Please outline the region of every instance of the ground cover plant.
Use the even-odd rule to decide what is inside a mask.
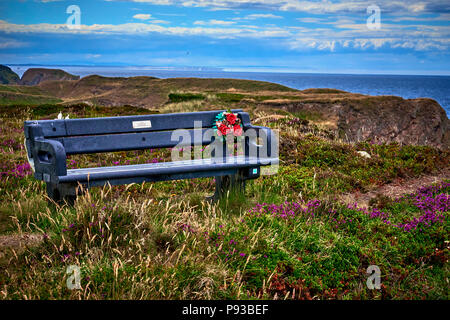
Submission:
[[[253,120],[280,131],[280,167],[277,175],[266,175],[248,183],[245,195],[233,192],[216,204],[204,200],[214,192],[214,179],[201,179],[95,188],[79,197],[73,206],[51,204],[45,196],[45,185],[33,178],[23,145],[23,120],[28,119],[53,119],[60,112],[73,118],[150,113],[148,109],[129,106],[107,107],[83,104],[67,105],[44,104],[0,107],[0,298],[5,299],[448,299],[450,178],[445,179],[398,197],[379,195],[366,204],[345,201],[345,194],[364,193],[394,182],[448,170],[449,152],[426,146],[414,146],[395,144],[377,144],[367,141],[350,144],[339,140],[336,133],[315,124],[315,115],[248,108]],[[170,149],[68,157],[68,168],[169,161]],[[211,109],[217,109],[225,102],[240,101],[242,97],[235,95],[205,95],[200,97],[190,93],[178,93],[160,112],[204,110],[202,99],[207,99]],[[381,272],[381,290],[371,290],[366,287],[366,271],[369,265],[377,265]],[[66,269],[70,264],[81,267],[81,290],[68,290]],[[356,151],[367,151],[371,158],[361,157]]]

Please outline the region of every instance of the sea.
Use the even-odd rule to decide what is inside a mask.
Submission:
[[[48,68],[57,68],[82,77],[93,74],[110,77],[151,76],[161,78],[192,77],[205,78],[227,78],[242,79],[266,81],[276,83],[300,90],[311,88],[332,88],[357,93],[372,95],[393,95],[402,97],[406,99],[419,98],[431,98],[437,101],[445,110],[448,118],[450,114],[450,76],[418,75],[376,75],[309,73],[247,72],[216,70],[205,70],[201,68],[187,68],[183,69],[127,66],[37,66],[22,66],[10,66],[12,70],[20,76],[29,68],[33,67]]]

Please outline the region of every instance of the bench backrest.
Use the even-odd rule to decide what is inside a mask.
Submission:
[[[206,111],[187,113],[161,114],[134,116],[73,119],[25,121],[25,135],[29,144],[32,134],[32,128],[38,126],[43,138],[61,142],[67,155],[76,154],[107,152],[173,147],[179,144],[181,140],[172,140],[172,132],[177,129],[187,129],[191,137],[191,145],[199,143],[206,145],[210,144],[214,138],[204,137],[204,131],[213,126],[216,116],[222,111]],[[232,113],[239,113],[244,123],[249,123],[248,114],[244,113],[239,108]],[[200,134],[193,132],[200,122],[202,133]]]

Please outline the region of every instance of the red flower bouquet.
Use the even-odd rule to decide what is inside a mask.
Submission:
[[[240,136],[243,134],[243,130],[242,126],[241,121],[237,115],[228,110],[217,115],[214,126],[213,127],[216,131],[217,135],[224,137],[231,134],[234,136]]]

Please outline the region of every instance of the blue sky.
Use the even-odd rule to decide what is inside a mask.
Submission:
[[[429,74],[450,75],[450,0],[372,1],[347,0],[339,1],[261,0],[124,0],[0,0],[0,64],[103,65],[194,66],[220,67],[229,70],[339,73]],[[81,24],[78,29],[69,28],[66,23],[69,15],[66,10],[69,5],[77,5],[81,11]],[[367,19],[376,12],[367,8],[375,4],[380,10],[380,28],[374,28],[373,19]]]

